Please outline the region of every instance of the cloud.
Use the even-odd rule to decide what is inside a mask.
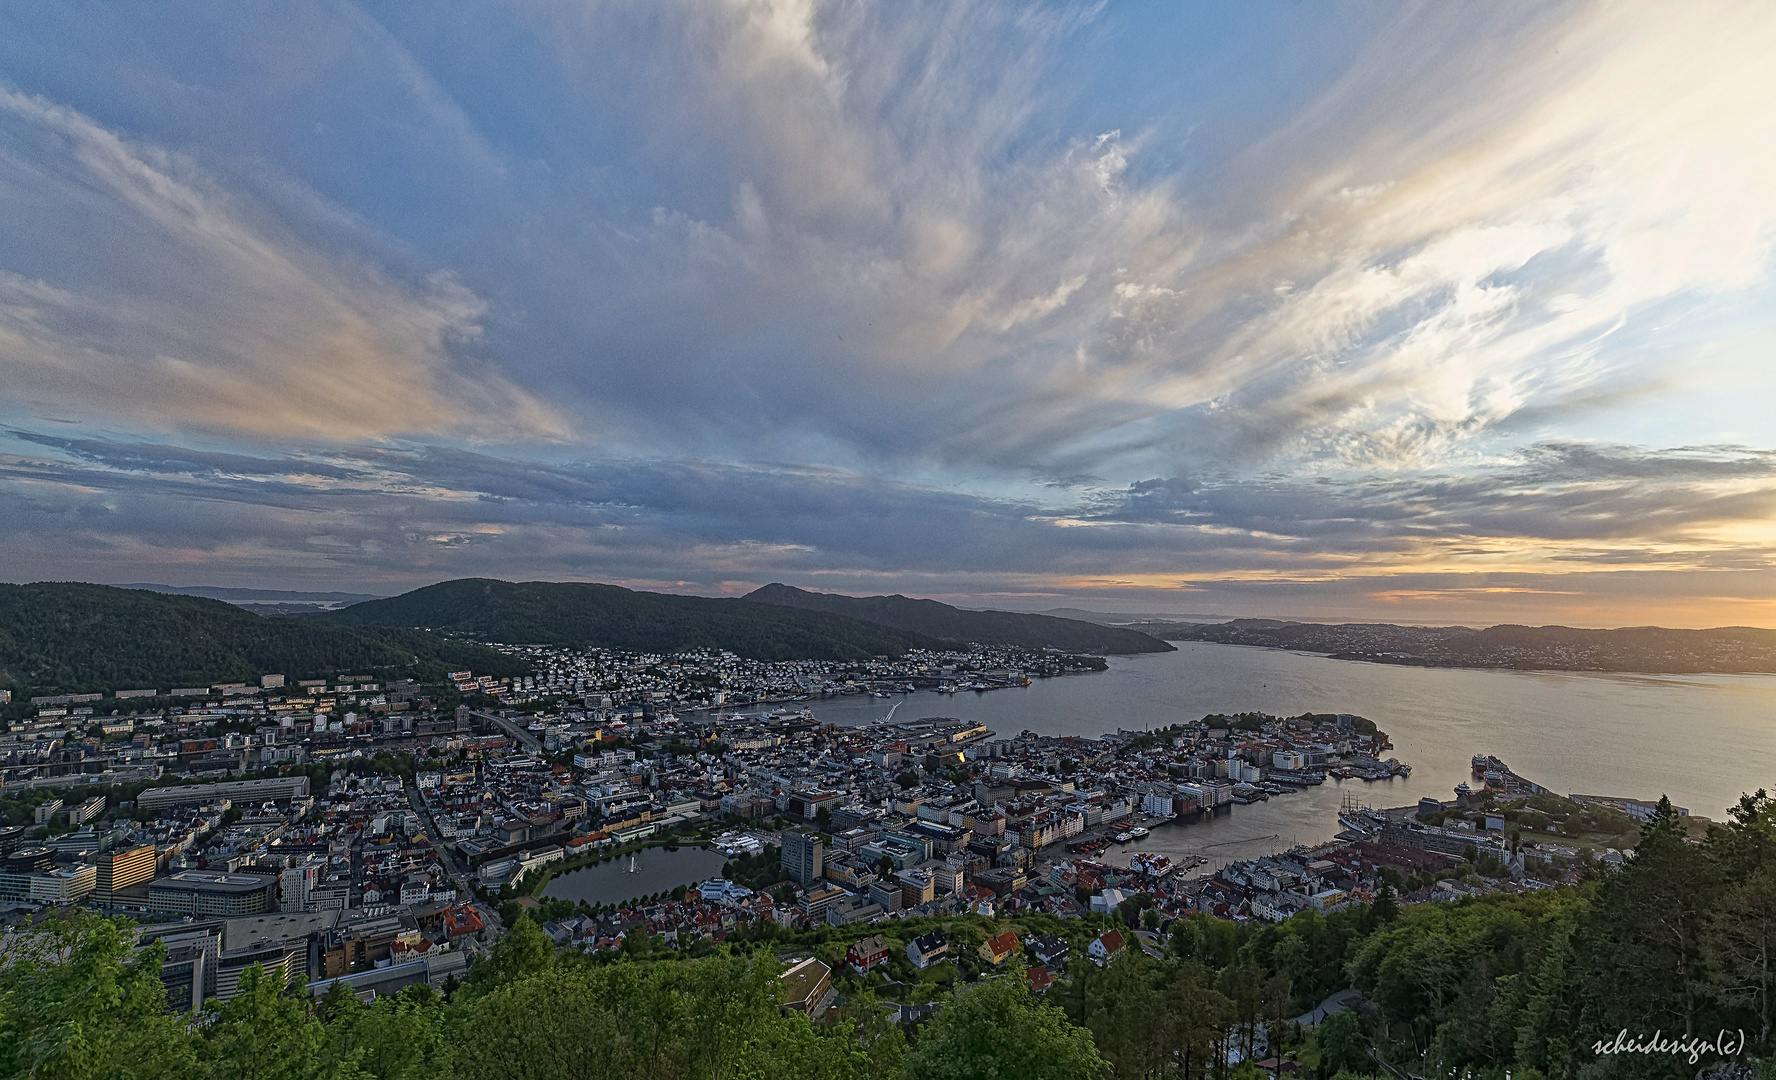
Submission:
[[[0,195],[13,210],[0,229],[9,267],[0,271],[0,359],[9,405],[73,410],[160,430],[224,432],[253,439],[357,439],[406,433],[548,437],[562,434],[561,420],[499,373],[467,362],[486,304],[446,273],[407,286],[307,242],[234,194],[223,191],[188,160],[125,140],[75,111],[32,97],[0,90]]]
[[[359,447],[287,456],[247,456],[151,444],[14,433],[24,451],[0,457],[0,494],[14,510],[6,535],[20,574],[37,565],[82,566],[113,579],[157,562],[248,575],[281,565],[279,580],[414,584],[456,575],[565,576],[710,590],[781,579],[849,589],[1063,596],[1080,591],[1178,589],[1263,604],[1265,596],[1345,597],[1350,603],[1420,601],[1438,588],[1502,604],[1591,591],[1563,579],[1732,572],[1768,574],[1776,536],[1755,532],[1776,513],[1776,461],[1767,453],[1716,448],[1655,453],[1614,446],[1543,445],[1486,478],[1375,476],[1364,482],[1155,480],[1112,492],[1058,491],[1046,504],[881,481],[855,472],[778,464],[606,459],[550,464],[449,447]]]
[[[1631,395],[1617,347],[1656,304],[1696,308],[1764,280],[1776,210],[1776,153],[1761,135],[1776,119],[1761,57],[1776,40],[1776,20],[1756,7],[1571,6],[1555,9],[1421,10],[1397,22],[1290,122],[1188,176],[1145,168],[1157,132],[1056,131],[1051,119],[1069,104],[1059,70],[1112,12],[1079,14],[987,4],[895,9],[736,0],[689,5],[645,18],[599,5],[556,15],[557,61],[589,98],[637,110],[653,133],[648,162],[698,179],[701,194],[619,233],[625,281],[577,325],[606,348],[563,377],[595,387],[600,417],[652,441],[694,416],[704,451],[914,471],[933,467],[1140,476],[1202,459],[1249,471],[1298,460],[1360,470],[1436,467],[1478,452],[1516,416],[1557,403]],[[639,316],[655,331],[643,339],[610,323]],[[634,83],[626,97],[603,72],[614,61]],[[619,42],[633,55],[616,61],[598,43]]]
[[[1252,605],[1280,596],[1408,606],[1443,588],[1470,604],[1569,604],[1562,574],[1614,596],[1636,575],[1759,575],[1776,549],[1767,445],[1672,397],[1713,377],[1693,358],[1755,353],[1770,329],[1771,244],[1776,232],[1776,98],[1767,73],[1776,20],[1760,5],[1422,6],[1316,43],[1311,62],[1272,78],[1153,9],[979,2],[874,6],[775,0],[693,0],[687,4],[469,7],[439,16],[296,4],[274,21],[187,10],[188,51],[143,31],[80,24],[100,59],[30,68],[28,45],[0,44],[0,59],[38,80],[0,102],[1,400],[20,432],[0,473],[9,508],[69,543],[28,557],[98,566],[131,559],[325,577],[411,581],[460,573],[603,577],[728,589],[762,577],[991,595],[1121,595],[1161,589]],[[1212,55],[1224,77],[1178,81],[1122,60],[1114,40],[1139,35],[1178,43],[1180,68]],[[77,438],[39,418],[80,418]],[[1244,48],[1272,47],[1259,22]]]

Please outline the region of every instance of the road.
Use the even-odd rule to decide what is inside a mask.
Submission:
[[[506,718],[483,712],[471,711],[470,715],[492,722],[518,741],[521,745],[534,752],[543,753],[543,746],[541,740],[520,725]]]

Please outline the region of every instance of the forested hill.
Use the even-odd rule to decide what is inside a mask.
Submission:
[[[0,686],[15,690],[15,695],[208,685],[238,681],[256,682],[261,674],[280,673],[296,679],[350,672],[388,677],[437,678],[453,667],[504,675],[523,670],[524,665],[483,647],[407,630],[357,630],[284,619],[267,619],[218,600],[80,583],[37,583],[25,585],[0,584]]]
[[[1124,654],[1172,651],[1174,647],[1147,633],[1054,616],[991,610],[982,611],[962,609],[927,599],[915,599],[900,595],[860,597],[807,591],[774,582],[743,597],[755,603],[842,615],[958,643],[1003,644],[1033,649],[1054,648],[1075,653]]]
[[[1418,627],[1387,624],[1321,624],[1246,619],[1216,624],[1139,623],[1142,630],[1171,639],[1282,648],[1326,654],[1337,658],[1423,666],[1657,673],[1776,673],[1776,630],[1739,627],[1694,630],[1651,627],[1592,629],[1551,626],[1500,625],[1481,630],[1465,627]]]
[[[504,643],[590,646],[657,654],[712,648],[762,660],[803,659],[849,660],[901,654],[912,648],[946,648],[946,643],[924,635],[834,614],[775,607],[739,600],[640,592],[606,584],[531,582],[514,583],[488,579],[457,579],[391,598],[358,604],[338,611],[303,617],[304,622],[328,626],[417,627]]]

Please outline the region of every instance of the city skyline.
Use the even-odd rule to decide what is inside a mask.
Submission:
[[[1754,5],[1391,6],[838,5],[735,2],[655,6],[185,5],[101,13],[26,3],[0,23],[0,536],[8,578],[394,592],[453,577],[599,581],[646,589],[734,596],[773,580],[822,591],[919,594],[971,607],[1252,614],[1448,623],[1776,625],[1776,449],[1771,246],[1776,236],[1776,99],[1763,60],[1776,44],[1776,14]]]

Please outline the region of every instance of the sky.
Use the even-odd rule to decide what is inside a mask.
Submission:
[[[724,596],[776,581],[827,591],[921,595],[975,607],[1210,613],[1470,624],[1776,625],[1776,8],[1764,3],[1096,3],[756,0],[89,4],[17,0],[0,21],[0,578],[395,592],[458,576],[597,581]]]

